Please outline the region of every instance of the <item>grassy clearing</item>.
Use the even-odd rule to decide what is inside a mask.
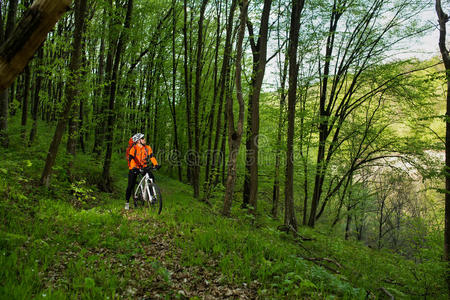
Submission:
[[[364,246],[306,228],[300,228],[300,235],[308,240],[297,239],[276,229],[280,222],[265,216],[266,204],[262,202],[259,209],[261,213],[256,220],[238,207],[233,208],[232,218],[224,218],[219,213],[222,202],[219,192],[209,206],[193,199],[190,187],[160,174],[156,175],[164,197],[163,213],[159,216],[150,216],[141,208],[125,213],[123,206],[127,172],[120,157],[115,157],[113,168],[116,192],[112,194],[100,193],[94,185],[101,169],[90,156],[78,155],[72,173],[75,179],[73,184],[68,183],[66,172],[67,158],[60,155],[49,190],[36,185],[43,164],[44,142],[29,149],[21,147],[19,138],[13,141],[12,150],[1,150],[0,175],[0,299],[64,299],[68,298],[99,299],[138,298],[257,298],[362,299],[386,297],[383,289],[398,298],[421,298],[446,299],[442,265],[435,258],[434,247],[424,247],[422,257],[414,262],[389,252],[369,249]],[[26,153],[38,153],[31,156]]]

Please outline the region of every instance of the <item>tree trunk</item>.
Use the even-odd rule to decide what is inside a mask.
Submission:
[[[217,19],[216,35],[214,56],[213,79],[214,82],[213,87],[214,90],[213,95],[213,100],[208,120],[209,127],[208,130],[207,160],[205,169],[204,190],[204,200],[207,200],[209,196],[209,189],[211,185],[210,178],[210,171],[212,156],[214,153],[212,146],[213,131],[214,127],[213,125],[214,121],[216,107],[218,95],[218,60],[220,44],[221,36],[220,29],[221,31],[221,3],[219,3],[219,6],[216,5],[217,13]],[[220,115],[220,111],[218,114]]]
[[[7,131],[8,125],[7,127],[8,113],[8,95],[9,97],[8,89],[4,89],[0,88],[0,144],[4,147],[8,147],[9,143],[9,139]],[[1,38],[0,43],[2,44],[8,39],[12,32],[15,24],[17,10],[18,0],[10,0],[9,2],[7,19],[6,24],[5,33],[1,27]],[[2,22],[2,26],[3,28],[3,20]],[[11,90],[14,91],[14,89]]]
[[[4,26],[3,22],[4,24],[3,17],[4,19],[2,12],[3,12],[2,8],[3,4],[1,2],[0,4],[0,43],[1,45],[4,41]]]
[[[445,164],[445,185],[446,189],[445,198],[445,219],[444,242],[444,259],[447,263],[446,272],[446,279],[449,295],[450,293],[450,245],[449,247],[450,239],[450,57],[448,49],[446,47],[446,24],[449,20],[448,15],[443,12],[440,0],[436,0],[436,10],[439,21],[440,30],[439,45],[440,51],[443,59],[446,72],[447,89],[446,106],[447,107],[446,114],[446,130],[445,151],[446,155]]]
[[[103,12],[103,27],[100,45],[99,60],[98,72],[96,78],[96,87],[94,90],[94,99],[93,103],[97,103],[96,104],[93,110],[95,128],[94,137],[94,141],[93,152],[98,156],[100,156],[102,147],[103,136],[103,132],[104,128],[102,128],[103,122],[103,113],[105,106],[104,95],[102,95],[102,86],[104,82],[105,64],[105,34],[108,14],[106,8],[105,8]],[[112,22],[111,17],[109,22]]]
[[[53,139],[49,149],[46,161],[40,181],[41,185],[49,186],[53,166],[55,162],[59,146],[65,129],[67,124],[67,120],[72,107],[72,103],[78,88],[79,74],[81,51],[82,33],[84,26],[86,10],[87,0],[75,0],[75,25],[73,46],[69,68],[71,74],[72,74],[66,87],[67,89],[67,98],[64,104],[63,110],[58,121]]]
[[[327,39],[326,47],[324,71],[323,76],[323,80],[320,93],[319,106],[319,144],[318,149],[316,171],[313,195],[309,220],[307,224],[311,227],[314,227],[316,219],[318,205],[321,197],[323,184],[325,175],[325,153],[326,141],[329,134],[328,129],[328,122],[329,114],[326,109],[326,99],[327,95],[328,79],[330,72],[331,57],[334,45],[335,33],[340,15],[336,8],[336,4],[334,4],[330,21],[330,27]]]
[[[39,104],[39,93],[41,88],[43,76],[42,75],[42,71],[37,68],[37,73],[35,85],[35,90],[33,99],[32,114],[32,119],[33,121],[31,130],[30,134],[29,145],[30,146],[34,143],[37,132],[37,119]],[[37,63],[36,65],[38,66],[43,64],[43,47],[41,46],[38,51],[37,58]]]
[[[254,41],[252,24],[248,23],[250,40],[253,56],[253,66],[249,99],[248,114],[247,118],[248,122],[246,147],[247,147],[246,156],[246,176],[245,181],[248,186],[244,185],[244,197],[243,202],[244,206],[251,204],[250,212],[256,215],[257,203],[258,179],[258,153],[259,117],[259,103],[261,88],[265,72],[267,52],[268,30],[270,13],[272,0],[264,0],[264,5],[259,32],[259,36],[257,42]]]
[[[351,223],[352,217],[350,212],[351,208],[351,206],[349,205],[347,205],[347,216],[345,232],[345,240],[348,240],[350,236],[351,232],[350,233]]]
[[[285,87],[288,69],[288,59],[284,57],[283,67],[281,67],[281,52],[280,35],[278,35],[278,46],[280,50],[279,60],[280,64],[280,94],[278,122],[277,136],[275,162],[274,179],[272,199],[272,209],[271,213],[273,218],[278,218],[278,209],[280,194],[280,168],[282,135],[283,130],[285,105],[286,99],[286,94]],[[280,33],[280,19],[278,16],[277,23],[277,32]]]
[[[188,153],[193,150],[192,139],[192,134],[191,105],[191,75],[189,65],[189,59],[190,49],[188,45],[188,41],[187,26],[188,23],[187,18],[188,13],[187,4],[187,0],[184,0],[184,20],[183,31],[184,53],[184,79],[185,87],[186,109],[186,114],[187,126],[186,126],[188,142]],[[187,177],[190,183],[193,184],[192,172],[192,165],[188,159],[187,166]]]
[[[193,179],[194,197],[198,199],[200,194],[200,187],[199,183],[200,177],[200,161],[199,157],[200,153],[200,128],[199,113],[200,115],[199,107],[201,100],[200,86],[201,82],[201,78],[203,66],[203,29],[204,15],[206,7],[208,0],[203,0],[201,5],[199,21],[198,22],[197,50],[196,69],[195,91],[194,106],[194,137],[195,149],[193,157],[194,158],[192,172]]]
[[[84,114],[85,116],[84,109],[84,100],[83,102],[80,98],[79,107],[79,115],[78,122],[79,130],[79,134],[78,134],[80,146],[83,153],[86,153],[85,143],[85,136],[88,140],[87,132],[86,135],[86,137],[84,133],[85,132],[84,123]],[[84,73],[83,76],[84,78]]]
[[[176,160],[178,172],[178,177],[179,181],[182,181],[182,168],[179,155],[180,156],[178,136],[178,130],[176,112],[176,71],[177,68],[175,48],[176,44],[175,45],[176,25],[176,1],[174,0],[172,2],[173,11],[172,26],[172,70],[172,113],[174,125],[174,141]]]
[[[243,131],[244,113],[244,104],[241,81],[243,46],[243,41],[245,33],[245,25],[247,21],[248,0],[242,0],[238,38],[236,48],[236,94],[239,105],[239,114],[237,126],[235,130],[233,107],[233,99],[231,95],[227,95],[227,105],[228,133],[229,149],[228,172],[226,180],[226,186],[224,204],[222,214],[226,216],[230,215],[233,198],[236,175],[237,156],[239,151]]]
[[[25,12],[24,16],[10,36],[0,47],[0,90],[3,90],[10,86],[15,78],[24,68],[46,37],[47,33],[52,29],[54,25],[64,12],[67,11],[71,2],[70,0],[36,0],[30,8]]]
[[[110,171],[114,135],[115,111],[114,111],[116,91],[117,91],[117,83],[120,60],[127,41],[127,30],[130,28],[133,5],[133,0],[128,0],[127,9],[123,30],[120,35],[115,55],[110,84],[109,101],[108,113],[106,131],[105,137],[106,147],[105,159],[103,165],[102,182],[100,186],[103,191],[110,192],[112,191],[112,181]]]
[[[272,209],[271,213],[273,218],[277,218],[278,212],[278,207],[280,195],[280,181],[279,177],[280,173],[281,147],[283,127],[283,118],[285,107],[286,98],[285,89],[285,85],[287,70],[287,65],[288,60],[286,59],[284,64],[283,73],[281,77],[281,93],[280,95],[278,123],[277,136],[276,153],[275,162],[274,179],[272,201]]]
[[[293,229],[295,233],[297,230],[297,221],[295,217],[294,197],[293,188],[294,154],[293,151],[293,143],[295,123],[295,109],[296,97],[298,74],[297,53],[299,34],[301,13],[304,5],[304,0],[293,0],[289,38],[288,56],[289,62],[289,77],[288,100],[288,126],[287,139],[286,172],[285,195],[285,216],[284,225],[289,229]]]
[[[68,122],[68,130],[67,149],[67,153],[75,157],[76,153],[77,137],[79,128],[78,127],[79,118],[78,120],[80,105],[79,101],[78,96],[79,91],[77,90],[74,94],[75,99],[73,99],[72,112],[71,110],[70,116]],[[69,166],[71,166],[71,164],[69,161]]]
[[[16,22],[16,18],[18,5],[18,0],[9,0],[8,12],[5,29],[5,40],[6,40],[10,37],[12,32],[13,32]]]
[[[25,68],[24,72],[25,80],[24,78],[23,97],[22,105],[21,126],[21,136],[24,141],[26,137],[26,129],[28,113],[28,106],[30,94],[31,76],[30,66],[29,68],[28,64]]]
[[[211,172],[208,181],[209,181],[205,198],[207,199],[213,185],[217,184],[217,179],[218,175],[216,169],[220,169],[220,164],[223,153],[222,151],[219,153],[219,142],[224,135],[223,133],[226,129],[226,120],[222,122],[222,114],[226,115],[226,110],[223,111],[224,96],[230,80],[230,63],[232,47],[232,42],[231,40],[233,32],[233,23],[235,10],[237,5],[237,0],[232,0],[226,27],[226,35],[224,52],[224,56],[221,69],[219,81],[219,91],[218,98],[219,102],[214,143],[212,154]],[[223,123],[223,129],[221,128]],[[225,142],[226,137],[224,137]]]
[[[9,143],[9,139],[7,131],[8,127],[7,125],[8,115],[8,89],[3,89],[0,93],[0,143],[4,148],[8,147]]]

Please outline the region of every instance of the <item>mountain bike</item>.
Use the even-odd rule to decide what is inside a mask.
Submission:
[[[141,180],[135,191],[134,195],[134,199],[148,208],[150,213],[155,213],[160,214],[162,209],[162,196],[159,188],[147,172],[141,169],[139,174],[143,175]],[[153,167],[152,170],[156,170]]]

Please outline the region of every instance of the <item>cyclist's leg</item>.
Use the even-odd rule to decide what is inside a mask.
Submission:
[[[131,195],[133,190],[136,183],[137,175],[138,175],[137,170],[133,170],[130,170],[128,176],[128,185],[126,191],[126,203],[130,204],[129,203],[129,199]]]

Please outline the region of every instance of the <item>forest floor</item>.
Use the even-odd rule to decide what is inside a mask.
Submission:
[[[144,207],[124,211],[124,193],[127,182],[127,169],[120,155],[113,155],[114,193],[102,193],[95,187],[102,170],[99,163],[89,155],[78,154],[71,171],[72,183],[69,182],[66,167],[69,159],[63,155],[59,156],[50,188],[41,187],[37,183],[44,162],[47,144],[42,142],[31,149],[22,149],[19,139],[9,150],[0,149],[0,286],[0,299],[115,299],[119,298],[132,299],[256,299],[367,299],[386,298],[388,294],[400,299],[418,298],[447,299],[442,263],[428,258],[436,255],[426,248],[421,261],[408,260],[388,250],[374,250],[354,241],[346,241],[325,230],[299,227],[300,238],[276,229],[283,221],[269,218],[270,203],[261,201],[257,218],[251,215],[234,203],[231,218],[220,216],[223,190],[216,190],[208,205],[193,198],[191,187],[160,173],[154,174],[163,194],[164,206],[161,215],[151,215]]]
[[[221,274],[213,269],[219,262],[212,260],[208,263],[208,269],[201,266],[183,266],[182,249],[176,245],[173,237],[176,233],[157,229],[166,227],[163,222],[147,218],[140,208],[123,213],[123,217],[127,219],[131,227],[129,233],[132,239],[145,242],[135,249],[116,249],[104,246],[84,248],[75,241],[71,248],[79,251],[69,250],[58,252],[58,262],[48,268],[42,279],[47,287],[52,288],[62,286],[67,279],[65,275],[69,262],[83,250],[85,261],[102,259],[102,263],[108,265],[111,271],[117,274],[129,274],[128,280],[118,292],[119,298],[155,299],[162,298],[192,298],[211,299],[228,298],[251,299],[257,298],[258,284],[246,285],[228,284],[221,278]],[[149,230],[137,230],[137,228],[145,228]],[[121,259],[124,255],[126,260]]]

